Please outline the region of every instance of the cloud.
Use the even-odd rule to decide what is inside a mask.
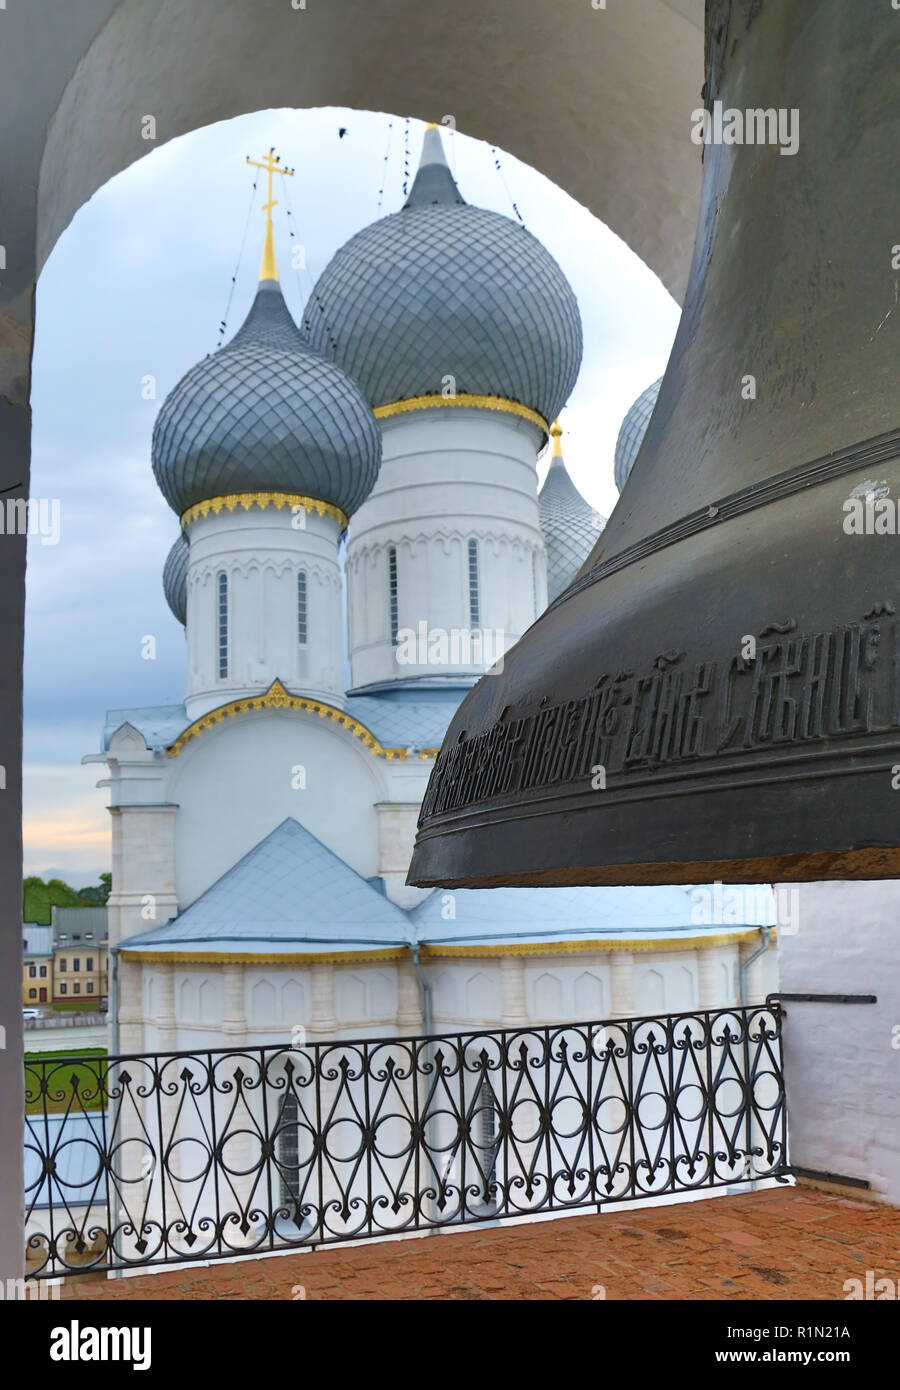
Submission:
[[[103,797],[96,789],[97,767],[86,769],[65,763],[55,765],[25,763],[25,792],[23,812],[24,873],[45,876],[51,867],[67,878],[74,877],[78,886],[83,882],[94,882],[109,858],[110,834],[109,817]]]

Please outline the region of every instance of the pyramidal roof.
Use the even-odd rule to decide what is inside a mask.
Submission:
[[[693,899],[687,887],[597,887],[457,889],[450,896],[437,889],[411,911],[402,910],[347,865],[293,818],[287,818],[174,920],[121,942],[124,951],[209,952],[281,955],[342,951],[359,952],[423,945],[615,940],[623,938],[694,938],[722,933],[722,925],[695,925]],[[746,888],[736,889],[745,903],[739,921],[725,928],[726,933],[774,922],[774,898],[769,887],[757,884],[754,898]],[[447,916],[448,895],[454,911]]]
[[[172,921],[123,941],[123,950],[219,949],[256,951],[262,943],[275,954],[295,950],[299,944],[306,950],[385,948],[405,944],[410,937],[407,915],[327,848],[314,835],[293,818],[287,818]]]
[[[606,519],[599,515],[579,492],[566,469],[561,446],[562,431],[557,421],[550,430],[554,443],[551,465],[539,495],[539,516],[547,553],[548,579],[548,599],[551,603],[571,582],[594,546],[606,523]]]

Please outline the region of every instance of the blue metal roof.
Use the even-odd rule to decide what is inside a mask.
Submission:
[[[392,692],[381,695],[361,696],[350,695],[334,702],[367,727],[385,748],[433,748],[441,745],[448,724],[465,694],[465,690],[455,689],[447,692],[434,692],[438,698],[404,699],[393,699]],[[182,704],[176,705],[107,710],[102,740],[102,751],[106,751],[115,732],[127,722],[143,736],[148,748],[167,748],[191,724]]]
[[[463,889],[437,890],[410,912],[417,940],[424,944],[480,944],[518,941],[600,940],[628,937],[671,938],[675,948],[678,938],[694,938],[774,924],[774,899],[767,885],[755,885],[749,889],[736,887],[735,891],[745,894],[746,909],[740,922],[729,922],[728,926],[699,924],[695,921],[697,902],[689,887],[598,887]]]
[[[285,820],[172,921],[122,941],[122,949],[165,950],[176,948],[235,951],[256,949],[263,942],[267,949],[289,952],[301,945],[308,950],[381,948],[405,944],[410,934],[406,914],[326,847],[312,833],[291,817]]]
[[[107,710],[100,751],[107,751],[112,737],[123,724],[129,723],[143,736],[148,748],[167,748],[190,723],[183,704]]]
[[[23,923],[24,956],[39,956],[52,954],[53,943],[52,939],[53,927],[49,924]]]
[[[394,701],[381,696],[347,696],[343,704],[346,711],[370,729],[383,746],[409,748],[439,748],[442,743],[447,727],[465,692],[456,690],[447,694],[446,698],[439,701]]]
[[[677,939],[722,933],[722,926],[698,924],[692,891],[682,887],[568,888],[501,888],[493,890],[437,890],[411,911],[404,912],[292,818],[286,819],[173,921],[126,939],[121,945],[124,950],[255,951],[261,946],[275,954],[297,951],[361,950],[421,944],[472,944],[617,939],[639,937]],[[775,921],[772,894],[764,885],[731,891],[746,893],[747,910],[725,929],[737,931]]]

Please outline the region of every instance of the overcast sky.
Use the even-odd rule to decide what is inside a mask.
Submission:
[[[25,873],[59,872],[78,887],[110,867],[107,793],[95,789],[104,768],[79,766],[82,754],[97,751],[106,709],[179,702],[184,697],[184,636],[161,595],[161,570],[178,528],[151,475],[150,442],[154,418],[166,394],[188,368],[214,348],[240,256],[226,336],[240,325],[253,297],[263,243],[262,177],[250,212],[253,175],[243,159],[260,157],[271,144],[296,174],[286,183],[293,218],[277,186],[276,243],[285,298],[298,320],[312,283],[344,240],[379,216],[401,207],[407,124],[403,118],[335,109],[263,112],[207,127],[152,151],[101,189],[79,212],[56,246],[39,280],[32,394],[34,412],[31,497],[60,499],[62,532],[56,546],[29,539],[26,618],[24,819]],[[614,504],[613,451],[620,420],[635,397],[663,372],[677,324],[678,308],[652,272],[604,225],[544,177],[501,151],[502,180],[488,145],[445,131],[447,154],[465,200],[512,216],[514,198],[528,227],[557,258],[578,296],[584,327],[584,360],[578,385],[562,417],[566,463],[583,495],[606,516]],[[416,170],[424,126],[415,120],[408,125],[410,174]],[[306,250],[307,272],[290,270],[290,225]],[[146,634],[157,637],[157,659],[141,659],[141,642]],[[156,378],[156,400],[142,399],[142,381]]]

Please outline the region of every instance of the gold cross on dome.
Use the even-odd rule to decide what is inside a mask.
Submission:
[[[262,162],[246,157],[247,164],[265,171],[267,175],[267,200],[260,209],[266,212],[266,232],[262,266],[260,275],[261,279],[279,279],[274,254],[272,211],[278,200],[273,199],[273,173],[279,173],[289,176],[294,176],[294,170],[288,168],[281,163],[280,157],[275,155],[274,147],[271,147]]]

